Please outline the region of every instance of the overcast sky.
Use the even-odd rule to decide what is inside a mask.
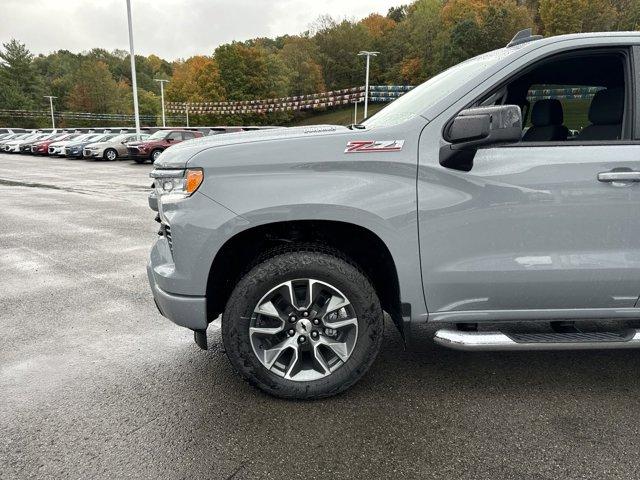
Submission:
[[[335,18],[362,18],[373,12],[386,13],[389,7],[409,3],[407,0],[150,0],[132,0],[135,52],[147,55],[153,53],[167,59],[185,58],[197,54],[211,54],[216,46],[235,40],[244,40],[260,36],[272,36],[302,33],[321,15],[329,14]],[[128,49],[126,10],[126,0],[1,0],[0,29],[0,43],[15,38],[25,43],[33,53],[46,53],[61,49],[80,52],[94,47]]]

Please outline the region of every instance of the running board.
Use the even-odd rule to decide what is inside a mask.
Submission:
[[[466,351],[520,351],[543,350],[583,350],[640,348],[640,330],[629,330],[622,332],[564,333],[521,333],[507,334],[499,332],[468,332],[446,329],[436,331],[434,341],[440,345],[452,349]]]

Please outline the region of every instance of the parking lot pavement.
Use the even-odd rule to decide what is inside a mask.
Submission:
[[[189,332],[171,324],[156,312],[145,278],[146,257],[158,229],[146,204],[149,166],[0,155],[0,478],[220,478],[224,479],[293,478],[376,478],[519,479],[637,478],[640,465],[637,412],[640,405],[640,352],[465,354],[426,345],[423,353],[404,353],[398,333],[388,327],[383,352],[369,374],[358,385],[337,398],[308,403],[275,400],[249,387],[236,376],[222,352],[219,333],[211,333],[212,350],[203,353],[193,343]]]

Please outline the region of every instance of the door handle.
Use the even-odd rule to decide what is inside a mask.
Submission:
[[[597,177],[599,182],[640,182],[640,171],[611,171],[599,173]]]

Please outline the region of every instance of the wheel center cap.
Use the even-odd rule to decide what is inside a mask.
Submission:
[[[312,329],[312,324],[310,320],[306,319],[301,319],[296,323],[296,327],[295,327],[298,334],[303,335],[308,335],[311,333]]]

